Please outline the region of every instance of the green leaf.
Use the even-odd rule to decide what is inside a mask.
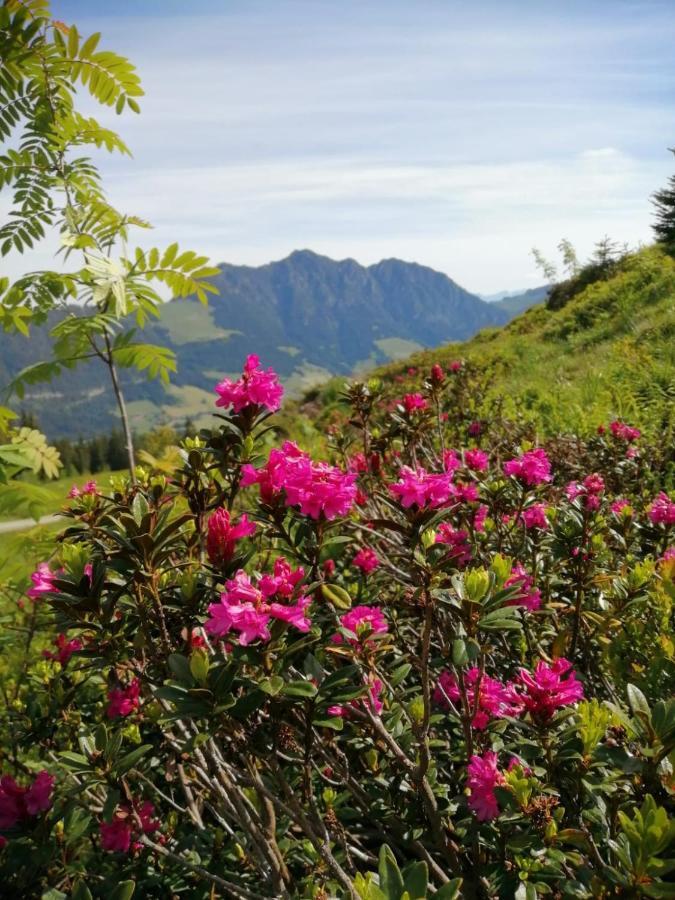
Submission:
[[[167,659],[169,668],[178,681],[188,685],[193,685],[193,679],[188,660],[184,655],[174,653],[169,655],[168,660]]]
[[[152,749],[152,745],[143,745],[136,748],[120,759],[115,766],[115,772],[118,777],[124,774],[134,767],[136,763]]]
[[[352,605],[352,599],[350,595],[345,589],[338,585],[329,585],[325,583],[321,585],[321,591],[324,597],[336,607],[340,609],[349,609]]]
[[[463,878],[455,878],[439,888],[433,896],[435,900],[458,900],[460,897],[460,889],[463,882]]]
[[[276,696],[282,689],[285,683],[283,678],[279,676],[272,676],[259,683],[259,689],[272,696]]]
[[[130,900],[134,893],[135,889],[135,882],[131,880],[126,880],[128,881],[120,882],[107,896],[107,900]]]
[[[92,894],[84,881],[78,879],[74,885],[71,894],[71,900],[93,900]]]
[[[629,683],[626,688],[629,705],[634,715],[640,718],[648,724],[651,719],[651,713],[649,705],[643,692],[636,686]]]
[[[388,900],[399,900],[405,889],[403,879],[396,860],[391,850],[385,843],[380,849],[378,870],[380,887]]]
[[[312,683],[308,681],[298,680],[286,683],[283,689],[283,694],[287,696],[296,697],[313,698],[317,693],[317,687]]]
[[[422,900],[427,897],[428,877],[428,868],[426,862],[422,861],[417,861],[409,864],[402,872],[404,887],[410,896],[412,900]]]

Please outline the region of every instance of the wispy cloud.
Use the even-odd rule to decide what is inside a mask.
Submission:
[[[112,7],[76,0],[54,2],[55,14],[104,33],[106,42],[138,61],[147,92],[141,117],[115,121],[134,151],[135,160],[102,160],[113,200],[155,222],[154,242],[178,239],[223,261],[260,263],[302,246],[367,262],[395,255],[436,266],[476,291],[521,287],[536,281],[528,251],[533,243],[550,252],[564,234],[585,254],[604,233],[630,243],[650,239],[648,194],[663,183],[672,167],[664,148],[674,142],[675,65],[672,55],[675,21],[672,3],[607,1],[542,4],[533,0],[418,0],[347,0],[339,5],[322,0],[227,0],[192,0],[188,17],[183,3],[118,2]]]

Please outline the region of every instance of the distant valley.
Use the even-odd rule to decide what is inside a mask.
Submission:
[[[469,338],[485,327],[502,325],[524,309],[544,299],[547,288],[539,288],[489,303],[458,285],[447,275],[417,264],[389,258],[367,268],[352,260],[336,261],[303,249],[284,259],[258,267],[220,264],[221,274],[214,280],[220,291],[206,308],[193,299],[168,302],[160,319],[145,328],[141,340],[170,347],[177,355],[178,371],[169,386],[126,377],[125,390],[134,429],[142,431],[161,423],[181,423],[187,416],[198,419],[213,411],[213,384],[225,376],[238,372],[247,353],[254,352],[280,373],[291,396],[335,375],[362,371],[422,349]],[[53,383],[34,386],[19,405],[34,414],[49,437],[90,435],[109,430],[118,419],[104,372],[92,364],[70,371]],[[17,335],[0,335],[0,386],[5,386],[23,367],[50,356],[50,342],[46,329],[33,331],[29,340]]]

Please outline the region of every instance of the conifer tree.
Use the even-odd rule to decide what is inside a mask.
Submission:
[[[667,186],[653,194],[652,201],[656,208],[656,218],[653,227],[657,241],[675,250],[675,174],[670,178]],[[670,148],[671,152],[675,153],[675,148]]]

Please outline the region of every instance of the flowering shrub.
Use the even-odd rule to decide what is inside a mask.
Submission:
[[[29,652],[42,632],[49,650],[34,652],[3,688],[0,868],[7,896],[86,897],[314,897],[411,898],[670,897],[675,716],[672,623],[675,569],[672,470],[647,468],[649,441],[623,422],[585,440],[562,436],[538,447],[526,427],[480,404],[481,385],[466,363],[401,377],[416,380],[400,406],[376,383],[348,388],[342,419],[333,423],[323,461],[288,440],[271,446],[270,417],[282,398],[276,376],[250,356],[241,379],[218,384],[219,424],[184,442],[179,469],[170,477],[138,469],[136,479],[70,496],[54,555],[39,567],[27,592],[33,602],[16,606],[11,627],[23,629]]]

